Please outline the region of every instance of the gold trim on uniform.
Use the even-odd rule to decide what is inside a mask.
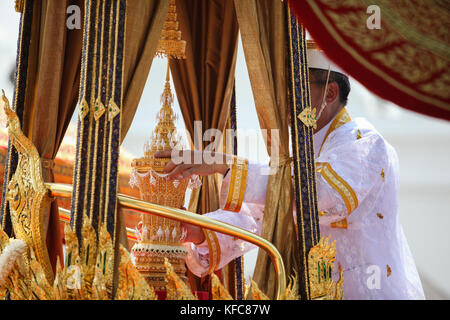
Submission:
[[[248,160],[234,156],[233,161],[231,168],[231,174],[229,188],[226,203],[224,207],[224,210],[235,212],[239,212],[244,199],[246,184],[248,168]]]
[[[347,207],[348,213],[349,214],[358,207],[358,200],[356,195],[354,191],[348,183],[334,171],[329,163],[325,163],[317,162],[316,165],[316,169],[328,183],[332,187],[340,194],[345,203]]]
[[[336,228],[347,229],[348,227],[348,222],[346,218],[343,219],[339,221],[333,222],[332,221],[331,226],[332,228]]]
[[[210,265],[208,270],[208,274],[209,274],[215,271],[218,267],[220,263],[221,253],[220,246],[216,233],[207,229],[203,229],[204,234],[208,244],[209,253],[210,261]]]
[[[340,111],[336,116],[335,118],[331,124],[325,136],[319,151],[318,155],[320,156],[321,151],[324,144],[327,138],[331,132],[332,132],[343,125],[351,121],[351,118],[347,111],[345,107],[340,110]]]

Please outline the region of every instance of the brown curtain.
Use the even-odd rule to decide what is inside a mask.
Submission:
[[[34,11],[26,96],[24,112],[23,130],[33,142],[42,158],[43,176],[46,182],[54,182],[53,162],[77,104],[79,89],[80,70],[83,30],[79,29],[69,30],[66,25],[67,8],[73,4],[84,10],[84,0],[69,0],[59,1],[43,0],[34,2]],[[124,104],[122,118],[122,142],[131,124],[147,78],[168,7],[168,1],[133,0],[127,2],[127,14],[124,80]],[[57,202],[55,200],[50,207],[49,228],[47,234],[47,244],[52,265],[55,269],[57,256],[63,263],[62,240]],[[121,240],[126,242],[125,226],[122,225]],[[81,18],[85,13],[81,12]]]
[[[169,3],[169,0],[133,0],[127,2],[126,38],[125,42],[124,67],[124,96],[121,125],[121,141],[122,143],[130,127],[144,89],[164,22],[166,17]]]
[[[217,128],[223,132],[226,126],[233,87],[238,33],[238,28],[233,1],[211,0],[176,0],[177,13],[183,40],[187,41],[186,50],[186,59],[180,60],[171,60],[170,65],[177,96],[186,127],[190,135],[194,140],[194,121],[202,121],[202,131],[212,128]],[[219,187],[217,179],[213,176],[203,178],[202,188],[194,192],[188,209],[201,214],[219,209]],[[199,289],[198,279],[190,275],[191,287]]]
[[[236,12],[239,24],[245,56],[259,121],[261,129],[267,129],[267,149],[274,167],[274,172],[269,176],[264,213],[262,236],[274,244],[281,253],[285,266],[288,275],[298,268],[298,255],[296,234],[292,208],[292,196],[291,171],[289,153],[288,106],[287,69],[285,63],[286,51],[285,11],[283,2],[270,0],[235,0]],[[275,292],[275,272],[270,260],[264,252],[260,251],[258,257],[253,278],[259,286],[269,297],[274,298]],[[271,133],[271,129],[279,130],[279,138]],[[278,149],[273,149],[276,153],[272,154],[272,147],[275,143],[279,145]]]

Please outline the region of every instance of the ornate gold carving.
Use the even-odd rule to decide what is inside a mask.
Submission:
[[[211,276],[211,290],[212,300],[233,300],[233,298],[220,281],[216,274],[212,273]]]
[[[94,114],[94,118],[97,122],[101,117],[104,113],[105,113],[106,109],[104,105],[101,101],[100,98],[98,98],[95,105]]]
[[[164,264],[166,268],[167,272],[165,277],[167,283],[166,287],[167,291],[167,300],[198,300],[198,298],[194,295],[189,287],[177,274],[174,270],[172,266],[167,258],[164,259]]]
[[[145,280],[139,272],[131,261],[127,250],[120,244],[120,252],[121,256],[118,274],[119,276],[118,291],[116,295],[116,300],[157,300],[157,297],[153,287],[149,286]]]
[[[249,290],[251,295],[252,300],[270,300],[268,296],[261,291],[256,283],[251,279],[250,278],[251,285]]]
[[[120,259],[118,284],[115,296],[112,295],[113,273],[113,248],[111,239],[104,223],[100,228],[98,244],[96,236],[88,217],[84,216],[84,222],[82,230],[83,238],[80,251],[77,236],[68,225],[65,225],[66,247],[66,253],[65,266],[62,268],[58,260],[56,277],[53,283],[47,280],[43,266],[36,257],[32,248],[27,252],[16,255],[15,259],[10,259],[12,266],[5,276],[6,281],[0,281],[0,299],[4,299],[8,290],[12,300],[108,300],[116,299],[137,300],[155,300],[156,296],[153,290],[134,266],[130,259],[128,251],[124,247],[120,247]],[[16,239],[10,239],[0,228],[0,262],[14,254],[14,250],[7,250],[6,247]]]
[[[329,241],[329,237],[325,239],[323,237],[318,241],[320,242],[311,249],[308,255],[308,263],[310,287],[310,297],[314,300],[339,300],[343,298],[343,269],[339,266],[339,274],[340,276],[337,282],[334,282],[332,278],[336,251],[334,240],[330,246]]]
[[[90,109],[88,104],[86,100],[83,98],[79,106],[79,118],[81,122],[85,117],[85,116],[89,114]]]
[[[114,100],[111,99],[108,105],[108,120],[110,121],[114,119],[120,112],[120,109],[114,101]]]
[[[248,160],[244,158],[233,156],[231,168],[231,174],[228,193],[226,202],[224,206],[224,210],[235,212],[239,212],[241,208],[244,198],[246,187],[248,168]]]
[[[176,5],[175,0],[170,0],[167,16],[163,26],[161,37],[158,43],[155,55],[161,57],[165,57],[179,59],[186,59],[185,55],[186,41],[181,40],[181,31],[179,31],[179,24],[177,20]]]
[[[316,109],[311,109],[311,107],[306,107],[297,117],[308,127],[313,127],[315,130],[317,127]]]
[[[6,198],[10,206],[11,218],[15,236],[19,239],[23,240],[35,253],[37,258],[41,264],[48,281],[53,281],[53,273],[46,245],[46,238],[49,215],[48,206],[52,200],[47,189],[44,184],[41,169],[40,157],[38,152],[32,143],[22,132],[19,119],[15,113],[11,108],[8,100],[3,92],[1,102],[1,107],[4,108],[8,121],[8,127],[9,137],[12,144],[16,149],[18,153],[18,162],[16,170],[8,184],[6,192]]]
[[[189,183],[189,178],[169,181],[163,172],[165,165],[170,161],[170,157],[164,158],[155,158],[154,154],[159,151],[171,150],[179,146],[180,142],[174,122],[176,118],[172,108],[173,96],[170,86],[170,71],[168,65],[165,85],[161,100],[162,106],[157,116],[158,121],[149,143],[144,144],[144,158],[133,160],[132,165],[133,169],[130,180],[130,185],[139,187],[140,199],[153,203],[175,208],[183,207],[187,188]],[[180,240],[184,235],[181,229],[179,221],[172,220],[152,215],[143,215],[139,228],[137,243],[132,247],[132,252],[136,260],[136,266],[146,278],[150,285],[154,286],[156,290],[165,290],[165,275],[164,258],[169,258],[170,263],[179,277],[186,281],[185,258],[188,252],[181,244]]]
[[[281,298],[283,300],[300,300],[300,298],[298,286],[298,274],[296,273],[295,275],[290,277],[290,280],[288,285],[286,288],[284,293]]]

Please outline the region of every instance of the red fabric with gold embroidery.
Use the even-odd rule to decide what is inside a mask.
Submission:
[[[395,103],[402,107],[427,115],[450,120],[450,8],[446,0],[370,0],[290,0],[288,4],[316,42],[325,52],[327,56],[349,74],[379,96]],[[380,29],[369,29],[367,22],[376,22],[373,9],[380,11]],[[377,6],[369,8],[372,4]]]

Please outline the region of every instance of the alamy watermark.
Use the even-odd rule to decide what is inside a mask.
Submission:
[[[66,22],[66,25],[69,30],[81,29],[81,10],[79,6],[75,5],[70,5],[72,6],[68,6],[66,11],[68,15]]]
[[[366,13],[371,15],[367,18],[366,23],[366,27],[370,30],[377,29],[381,29],[381,14],[380,7],[377,5],[371,5],[367,7]]]

